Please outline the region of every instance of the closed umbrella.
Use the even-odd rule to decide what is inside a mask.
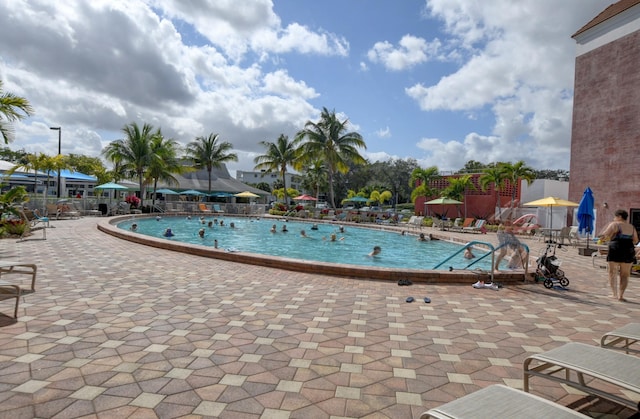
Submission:
[[[583,195],[578,207],[578,211],[577,216],[579,223],[579,232],[587,234],[587,250],[589,247],[589,241],[590,234],[593,230],[594,212],[594,199],[592,191],[588,186],[583,193]]]

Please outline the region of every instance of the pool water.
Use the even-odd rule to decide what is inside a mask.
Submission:
[[[245,252],[306,260],[355,265],[405,269],[432,269],[442,261],[461,249],[460,245],[440,240],[428,241],[418,241],[415,234],[402,235],[398,232],[393,232],[350,226],[344,226],[344,233],[340,233],[338,224],[317,224],[318,230],[312,230],[312,222],[287,221],[277,221],[267,218],[204,217],[204,225],[197,216],[190,219],[184,217],[166,216],[158,219],[152,218],[129,219],[118,224],[119,228],[128,230],[134,222],[138,225],[136,233],[176,241],[214,247],[214,240],[218,241],[218,248],[232,251]],[[471,263],[460,254],[449,261],[439,269],[462,269]],[[477,268],[489,270],[491,266],[490,256],[472,265],[472,270]],[[224,221],[224,226],[216,225],[208,228],[207,223],[215,219]],[[380,254],[374,257],[369,256],[375,246],[383,248]],[[175,236],[168,238],[163,237],[163,232],[170,227]],[[203,227],[205,231],[204,238],[199,237],[198,232]],[[473,249],[477,257],[484,253],[478,249]],[[301,237],[300,230],[305,230],[307,238]],[[329,240],[332,234],[336,235],[337,241]],[[275,223],[276,233],[269,232]],[[284,225],[289,232],[281,232]],[[232,222],[236,228],[229,227]]]

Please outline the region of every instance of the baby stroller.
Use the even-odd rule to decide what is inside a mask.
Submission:
[[[544,286],[549,289],[553,288],[554,284],[559,283],[562,287],[566,287],[569,285],[569,281],[565,276],[563,271],[559,267],[561,263],[556,256],[556,244],[550,242],[546,247],[545,253],[537,259],[536,281],[543,281]]]

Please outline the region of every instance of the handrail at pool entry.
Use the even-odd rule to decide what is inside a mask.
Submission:
[[[463,268],[464,271],[490,255],[491,257],[491,264],[490,277],[492,282],[494,278],[495,252],[508,244],[502,244],[496,248],[491,243],[474,240],[475,241],[468,242],[460,249],[433,267],[432,269],[436,270],[450,260],[462,253],[467,249],[475,245],[483,245],[491,250],[480,256]],[[524,262],[524,272],[528,272],[528,267],[529,257],[527,257]],[[527,255],[530,255],[530,249],[524,242],[519,244],[525,248]]]

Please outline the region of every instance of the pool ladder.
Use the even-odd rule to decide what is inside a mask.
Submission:
[[[450,260],[464,252],[468,248],[470,248],[475,245],[481,245],[491,250],[485,253],[478,257],[477,257],[462,269],[466,270],[472,267],[472,266],[490,256],[491,258],[490,278],[493,283],[494,275],[495,252],[508,245],[506,243],[502,244],[497,247],[490,243],[481,241],[474,240],[466,243],[463,247],[433,267],[432,269],[436,270]],[[524,271],[527,273],[529,257],[527,257],[524,264]],[[524,247],[528,255],[530,255],[529,247],[523,243],[519,244]]]

